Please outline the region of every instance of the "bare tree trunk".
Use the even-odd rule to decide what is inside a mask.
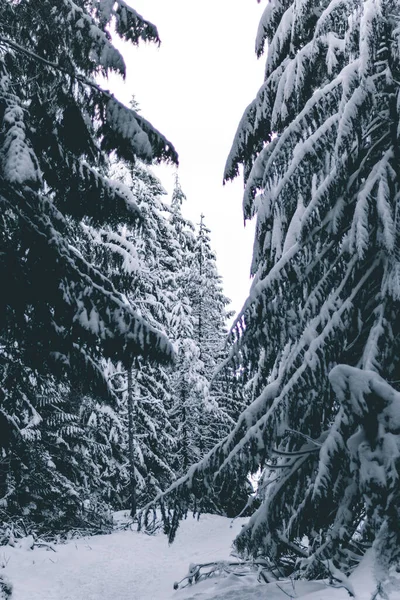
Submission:
[[[136,499],[137,492],[136,488],[135,465],[134,438],[135,434],[134,411],[134,401],[135,403],[133,385],[132,367],[130,367],[127,374],[128,382],[128,429],[129,451],[129,463],[130,485],[130,513],[132,517],[135,517],[137,508],[137,497]]]

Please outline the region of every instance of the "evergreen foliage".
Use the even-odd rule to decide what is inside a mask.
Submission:
[[[183,217],[181,210],[184,195],[177,180],[170,207],[162,198],[164,192],[159,182],[145,166],[138,164],[130,171],[118,163],[114,168],[114,173],[133,193],[143,218],[134,229],[125,224],[118,229],[85,227],[88,238],[87,252],[91,263],[95,264],[115,282],[119,281],[132,306],[153,326],[167,334],[174,344],[177,360],[172,367],[147,363],[139,358],[135,359],[129,375],[121,364],[108,366],[114,392],[120,399],[120,408],[126,431],[124,445],[125,456],[130,458],[131,496],[135,498],[132,506],[142,506],[168,485],[208,451],[232,427],[232,421],[220,407],[218,401],[226,398],[227,388],[221,379],[213,391],[208,390],[219,357],[223,352],[226,334],[225,326],[227,301],[222,292],[221,281],[216,269],[215,260],[203,224],[197,236],[192,224]],[[201,315],[198,300],[204,296]],[[213,321],[208,320],[212,313]]]
[[[209,232],[202,215],[198,230],[194,231],[193,225],[183,218],[181,208],[185,198],[177,178],[171,204],[172,214],[171,223],[175,229],[181,250],[181,259],[177,277],[177,300],[172,309],[172,314],[170,335],[177,347],[177,364],[171,376],[173,403],[171,414],[177,430],[177,440],[176,471],[178,475],[185,473],[190,466],[206,454],[233,426],[233,422],[223,404],[227,400],[228,390],[222,377],[215,377],[217,365],[224,355],[227,332],[226,323],[231,314],[226,308],[230,301],[223,294],[221,279],[217,270],[215,255],[211,249]]]
[[[3,15],[0,42],[3,49],[1,64],[1,175],[3,214],[2,233],[2,276],[10,282],[2,297],[2,332],[24,331],[24,355],[36,370],[56,363],[61,371],[72,362],[81,365],[83,356],[89,366],[99,338],[103,341],[103,350],[112,355],[125,350],[126,356],[148,349],[155,354],[168,354],[167,344],[132,311],[117,290],[71,246],[74,237],[66,215],[76,220],[86,216],[99,223],[137,216],[137,208],[132,196],[106,178],[103,166],[106,160],[104,150],[112,148],[131,160],[136,157],[177,159],[173,149],[149,124],[96,85],[93,79],[97,72],[125,71],[123,59],[111,43],[108,25],[112,18],[117,18],[117,32],[137,42],[144,35],[158,39],[154,29],[122,3],[100,3],[60,1],[16,3],[2,0]]]
[[[159,43],[157,29],[121,0],[53,0],[16,2],[0,0],[0,197],[1,211],[0,240],[0,276],[5,283],[0,302],[0,411],[3,430],[1,487],[11,504],[43,516],[49,506],[70,506],[84,497],[82,480],[96,464],[98,484],[108,478],[105,495],[113,495],[113,475],[102,469],[101,447],[111,456],[117,447],[105,439],[112,429],[114,393],[104,377],[104,357],[130,365],[136,356],[167,362],[173,357],[173,349],[164,334],[146,320],[127,300],[124,277],[113,277],[92,260],[93,244],[84,233],[84,227],[99,231],[127,223],[133,226],[141,215],[131,190],[108,177],[110,151],[131,165],[138,157],[145,161],[162,160],[177,162],[175,149],[151,124],[96,83],[97,74],[126,73],[123,58],[112,42],[111,29],[120,37],[137,45],[141,40]],[[85,400],[80,414],[77,402],[88,396],[93,404],[90,420],[85,423]],[[99,425],[86,443],[82,440],[96,413]],[[87,450],[91,456],[88,468],[82,468]],[[110,410],[97,403],[100,397],[107,400]],[[109,248],[102,249],[111,261]],[[108,434],[100,433],[104,425]]]
[[[226,309],[231,301],[223,294],[222,279],[219,275],[217,270],[215,253],[211,249],[210,231],[205,224],[203,214],[201,219],[195,241],[190,268],[190,278],[188,282],[188,293],[191,301],[194,320],[194,339],[200,348],[200,357],[204,365],[204,371],[210,379],[214,373],[224,346],[227,334],[226,322],[234,314]]]
[[[201,428],[201,442],[203,450],[208,452],[232,427],[234,422],[230,415],[230,404],[232,397],[233,379],[225,376],[229,373],[218,373],[221,364],[227,356],[227,322],[234,314],[227,309],[230,301],[223,293],[222,278],[218,273],[215,254],[211,248],[210,231],[205,224],[203,215],[201,215],[190,265],[190,273],[188,277],[188,294],[192,308],[192,313],[194,320],[194,327],[193,338],[199,348],[199,357],[202,363],[202,373],[208,381],[208,410],[201,415],[205,425]]]
[[[249,298],[236,322],[236,350],[254,400],[227,438],[173,487],[163,501],[176,509],[169,526],[172,535],[192,493],[197,497],[212,496],[222,480],[240,481],[261,467],[264,471],[259,490],[260,506],[235,542],[242,553],[266,556],[272,574],[293,574],[310,577],[324,576],[333,569],[348,573],[372,545],[381,570],[377,576],[381,590],[390,565],[398,565],[397,488],[399,469],[398,409],[400,264],[399,175],[399,5],[392,0],[306,0],[294,1],[272,0],[267,4],[258,32],[256,48],[260,56],[268,42],[265,81],[253,103],[245,110],[226,167],[226,179],[234,178],[243,164],[245,182],[244,217],[258,216],[252,268],[254,279]],[[304,535],[308,537],[308,547],[303,546]]]
[[[208,384],[205,374],[199,346],[196,339],[196,319],[192,302],[193,298],[193,274],[192,269],[196,239],[193,224],[185,219],[182,214],[182,203],[186,199],[177,176],[171,202],[171,215],[170,222],[175,232],[179,251],[176,276],[176,296],[172,307],[170,319],[170,335],[175,345],[177,357],[176,367],[171,374],[171,393],[172,397],[171,416],[172,422],[176,431],[176,439],[174,469],[178,476],[186,472],[189,467],[204,455],[203,438],[201,424],[202,418],[206,410],[208,390]]]
[[[135,196],[143,217],[139,227],[134,232],[125,227],[121,233],[130,245],[124,251],[122,258],[126,270],[131,272],[132,280],[126,293],[131,303],[149,323],[169,336],[169,320],[176,293],[175,277],[178,263],[178,247],[174,231],[169,222],[170,208],[161,198],[165,193],[160,183],[148,169],[138,164],[131,172],[122,174]],[[133,446],[134,461],[133,474],[136,484],[137,505],[141,506],[161,490],[166,488],[174,478],[175,473],[172,467],[172,459],[175,437],[169,414],[171,402],[170,370],[162,364],[150,364],[137,357],[131,369],[133,384],[132,403],[133,419],[130,426],[126,422],[127,432]],[[128,416],[129,399],[126,374],[119,378],[118,387],[123,389],[122,402]],[[113,240],[117,239],[113,232]]]

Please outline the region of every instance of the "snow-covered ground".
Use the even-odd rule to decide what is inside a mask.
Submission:
[[[286,600],[290,597],[311,600],[348,600],[349,596],[345,589],[330,589],[322,582],[301,582],[267,585],[258,583],[255,575],[241,578],[231,574],[225,577],[210,579],[178,591],[173,591],[173,583],[182,579],[187,572],[189,564],[229,559],[232,541],[245,520],[239,519],[233,522],[227,519],[212,515],[203,515],[199,521],[190,517],[180,525],[175,543],[170,546],[162,533],[152,536],[134,531],[118,531],[113,534],[75,540],[63,545],[55,546],[56,552],[43,548],[28,549],[29,540],[25,540],[21,548],[4,547],[0,549],[0,566],[5,567],[0,571],[13,585],[13,600],[263,600]],[[352,578],[357,600],[370,600],[374,586],[371,566],[367,559]],[[391,596],[391,600],[400,600],[400,594]]]

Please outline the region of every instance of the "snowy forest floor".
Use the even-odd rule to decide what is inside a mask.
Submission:
[[[199,521],[189,517],[180,525],[175,542],[169,546],[166,536],[161,533],[152,536],[134,531],[117,531],[110,535],[102,535],[73,540],[65,544],[55,546],[56,553],[48,548],[29,549],[23,539],[19,547],[4,547],[0,549],[0,571],[13,585],[13,600],[263,600],[286,600],[290,597],[311,600],[346,600],[350,597],[346,590],[329,588],[322,582],[300,582],[280,584],[281,590],[274,584],[259,584],[255,575],[240,577],[233,575],[210,579],[178,591],[173,591],[173,583],[180,580],[186,575],[190,563],[199,563],[229,559],[232,541],[242,526],[244,519],[231,520],[213,515],[202,515]],[[352,577],[357,600],[370,600],[374,588],[372,570],[367,557]]]

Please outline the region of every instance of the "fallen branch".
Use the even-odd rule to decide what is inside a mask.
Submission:
[[[224,573],[241,577],[246,576],[252,573],[257,573],[260,575],[264,569],[270,574],[272,573],[266,569],[264,560],[260,559],[259,561],[238,561],[234,562],[224,561],[218,561],[200,564],[190,564],[188,573],[178,582],[175,582],[173,586],[175,590],[184,588],[209,578],[219,576]]]
[[[52,545],[46,542],[40,541],[36,541],[35,543],[34,541],[33,547],[44,547],[49,549],[56,553],[57,551]]]

